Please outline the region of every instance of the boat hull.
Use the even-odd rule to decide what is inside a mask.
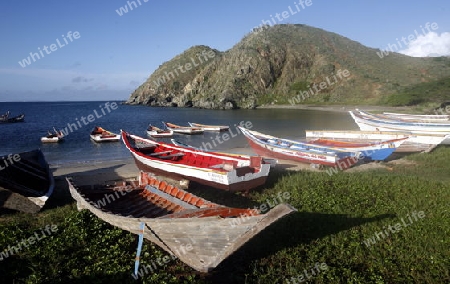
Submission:
[[[253,209],[241,209],[226,207],[203,200],[198,201],[204,204],[193,206],[193,199],[201,199],[191,194],[172,187],[169,195],[168,185],[152,180],[150,184],[132,188],[126,192],[112,191],[106,194],[118,196],[117,200],[103,206],[98,206],[98,199],[103,195],[90,196],[95,189],[89,186],[84,191],[74,185],[71,181],[67,179],[72,197],[76,200],[78,209],[87,209],[99,218],[112,225],[135,234],[139,234],[157,245],[173,256],[173,259],[177,258],[196,270],[202,272],[209,272],[221,262],[262,230],[284,216],[296,211],[296,209],[286,204],[279,204],[264,215]],[[186,205],[189,209],[176,209]],[[139,229],[143,223],[144,229]]]
[[[90,138],[91,140],[97,143],[110,142],[116,142],[120,141],[120,135],[115,135],[112,137],[102,137],[102,135],[92,135],[91,133]]]

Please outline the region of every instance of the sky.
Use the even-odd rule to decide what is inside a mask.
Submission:
[[[275,24],[304,24],[339,34],[369,47],[401,52],[410,56],[450,56],[450,0],[411,1],[402,0],[398,1],[383,0],[371,1],[342,0],[338,1],[322,0],[239,0],[217,1],[195,0],[188,1],[122,0],[99,1],[85,0],[70,1],[52,0],[41,1],[29,0],[3,0],[0,12],[0,101],[53,101],[124,100],[162,64],[194,45],[206,45],[221,51],[230,49],[255,27],[270,21]],[[280,16],[286,10],[285,17]]]

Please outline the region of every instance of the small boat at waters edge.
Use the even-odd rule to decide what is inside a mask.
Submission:
[[[154,178],[147,173],[141,172],[139,182],[131,181],[116,185],[83,186],[76,186],[71,179],[67,179],[72,197],[76,200],[78,209],[87,209],[99,218],[112,225],[135,234],[141,234],[147,239],[196,270],[202,272],[209,272],[261,231],[281,218],[296,211],[296,209],[286,204],[279,204],[266,213],[256,209],[244,209],[227,207],[206,200]],[[106,195],[118,197],[111,202],[105,200]],[[190,246],[191,250],[182,249]]]
[[[243,156],[213,152],[205,152],[186,147],[178,146],[171,144],[149,140],[133,135],[121,130],[122,140],[134,159],[138,168],[143,171],[157,173],[178,180],[186,179],[192,181],[202,184],[229,191],[247,191],[265,183],[270,170],[270,164],[266,164],[260,156]]]

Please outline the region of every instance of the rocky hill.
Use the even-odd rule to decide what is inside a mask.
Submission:
[[[132,94],[126,103],[156,106],[191,107],[218,109],[251,108],[264,104],[308,103],[365,104],[378,104],[386,101],[386,97],[394,95],[418,84],[434,82],[450,76],[450,59],[445,57],[433,58],[414,58],[396,53],[383,54],[379,50],[367,47],[340,35],[304,25],[277,25],[263,27],[248,34],[231,49],[223,52],[204,46],[195,46],[163,64],[137,89]]]

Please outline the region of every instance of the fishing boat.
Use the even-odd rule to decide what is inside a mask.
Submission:
[[[326,147],[305,146],[303,143],[286,139],[282,139],[255,131],[248,130],[242,127],[238,127],[247,139],[251,148],[259,155],[266,157],[271,157],[277,159],[289,160],[316,165],[321,165],[333,167],[338,166],[342,169],[346,169],[349,168],[357,163],[359,159],[356,152],[347,152],[331,150]]]
[[[358,110],[353,111],[348,111],[354,120],[361,130],[366,131],[391,131],[410,132],[414,134],[426,134],[450,135],[450,122],[423,122],[403,121],[392,119],[388,119],[366,112]],[[450,144],[450,138],[448,136],[441,144]]]
[[[174,136],[173,135],[173,130],[169,129],[164,130],[164,129],[159,128],[150,124],[147,129],[147,135],[155,138],[170,137]]]
[[[120,135],[118,134],[113,133],[102,128],[102,127],[97,126],[91,131],[90,136],[91,140],[98,143],[105,142],[116,142],[120,140]]]
[[[195,123],[188,122],[188,124],[192,127],[201,128],[205,131],[225,131],[229,129],[229,126],[219,125],[207,125],[203,124]]]
[[[23,122],[24,120],[25,115],[23,114],[18,115],[14,117],[10,117],[10,113],[8,110],[4,115],[0,115],[0,123],[10,123]]]
[[[173,145],[189,148],[199,151],[201,151],[210,152],[210,151],[199,148],[185,143],[175,139],[170,139]],[[263,163],[268,164],[273,168],[274,167],[275,167],[278,162],[276,159],[269,158],[265,157],[262,157],[262,159]],[[248,157],[247,155],[235,154],[226,153],[229,155],[238,156]]]
[[[41,137],[41,142],[44,143],[57,143],[63,141],[64,137],[64,135],[61,131],[57,131],[54,127],[53,129],[53,133],[49,131],[47,135],[43,137]]]
[[[185,134],[191,134],[189,135],[197,134],[201,134],[205,131],[202,128],[198,127],[193,127],[181,126],[171,123],[163,122],[167,129],[171,130],[176,133]]]
[[[198,151],[198,150],[166,143],[153,141],[129,134],[121,129],[122,140],[134,159],[138,168],[143,171],[157,173],[178,180],[187,180],[229,191],[247,191],[265,183],[270,170],[270,165],[263,162],[261,157],[255,156],[240,156],[223,153]]]
[[[71,195],[76,201],[79,210],[86,209],[90,211],[99,218],[112,225],[132,233],[140,235],[154,243],[176,258],[198,271],[203,272],[209,272],[225,259],[265,228],[285,216],[296,211],[292,206],[283,203],[279,204],[266,213],[262,213],[259,209],[244,209],[227,207],[206,200],[154,178],[147,173],[141,172],[140,177],[140,182],[129,181],[114,185],[82,186],[76,186],[71,179],[67,179]],[[107,202],[106,196],[113,197],[113,201]]]
[[[0,158],[0,207],[19,211],[27,213],[36,213],[43,207],[53,191],[54,187],[54,179],[49,167],[41,150],[37,149],[32,151],[15,154],[6,155]]]
[[[428,152],[432,151],[437,146],[450,136],[447,135],[437,134],[416,134],[409,132],[383,131],[362,131],[340,130],[306,130],[306,139],[326,138],[341,141],[362,142],[373,141],[371,142],[380,141],[378,142],[389,140],[405,138],[409,138],[396,149],[395,152],[399,153]]]
[[[384,115],[391,118],[395,119],[408,120],[414,120],[433,121],[448,121],[449,119],[449,115],[427,115],[407,114],[399,113],[383,112]]]

